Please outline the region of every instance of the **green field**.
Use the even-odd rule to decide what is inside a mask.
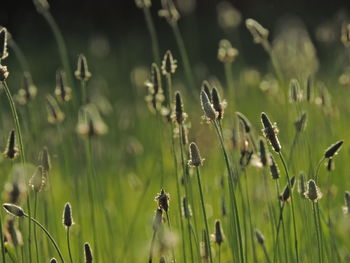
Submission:
[[[135,8],[145,20],[135,31],[146,35],[142,40],[128,36],[122,44],[115,46],[104,35],[92,37],[87,45],[83,39],[68,37],[60,28],[46,0],[33,0],[39,14],[47,24],[48,46],[41,50],[32,45],[27,45],[23,36],[13,37],[5,27],[0,29],[0,80],[1,84],[0,143],[3,153],[0,158],[0,187],[2,194],[0,262],[126,262],[216,262],[255,262],[348,262],[350,258],[350,197],[348,179],[349,138],[350,24],[339,18],[318,28],[312,37],[302,22],[294,18],[281,19],[273,32],[258,21],[246,19],[228,2],[221,2],[213,15],[217,16],[218,25],[205,25],[220,36],[215,47],[189,34],[191,27],[185,27],[194,16],[191,5],[179,5],[177,9],[171,0],[162,0],[162,10],[154,10],[150,0],[136,0]],[[248,39],[242,39],[238,29],[246,31]],[[160,21],[168,33],[158,31]],[[252,52],[242,52],[247,43]],[[26,53],[22,44],[32,51]]]

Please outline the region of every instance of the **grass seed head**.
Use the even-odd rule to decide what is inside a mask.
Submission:
[[[305,197],[304,193],[306,192],[306,185],[304,172],[300,172],[299,177],[298,183],[299,181],[298,188],[298,192],[302,195],[300,196]]]
[[[177,123],[179,125],[183,124],[187,117],[187,113],[184,112],[184,110],[181,96],[180,92],[177,91],[175,94],[175,112],[174,112],[172,117],[176,124]]]
[[[16,141],[15,130],[11,130],[9,135],[6,148],[3,154],[6,158],[12,159],[16,159],[19,155],[19,150],[17,146],[16,145]]]
[[[19,90],[15,96],[15,99],[19,104],[24,105],[35,98],[37,94],[37,87],[34,85],[31,74],[27,71],[26,70],[23,74],[22,84],[22,88],[20,89]]]
[[[15,222],[14,218],[10,217],[8,217],[6,218],[5,229],[5,238],[15,247],[22,246],[23,244],[23,238],[21,233],[15,223]]]
[[[266,138],[270,143],[273,149],[278,153],[281,151],[281,146],[279,140],[277,136],[278,132],[278,128],[277,128],[276,124],[272,124],[267,115],[263,112],[261,114],[261,120],[264,128],[262,129],[263,133]]]
[[[165,18],[170,25],[175,25],[180,18],[180,15],[178,11],[175,6],[174,2],[171,0],[162,0],[161,2],[162,8],[158,13],[159,16]]]
[[[255,43],[259,44],[263,44],[263,43],[268,41],[268,39],[269,31],[256,21],[256,20],[249,18],[250,19],[246,19],[245,23],[247,28],[250,32],[252,36]]]
[[[52,124],[56,124],[61,122],[65,119],[65,115],[64,114],[61,110],[56,100],[53,96],[49,95],[47,95],[46,99],[47,105],[48,119],[47,117],[48,122]]]
[[[307,113],[305,112],[303,112],[298,120],[295,121],[294,124],[296,132],[299,132],[297,133],[304,131],[306,127],[307,123]]]
[[[56,71],[56,85],[55,92],[54,90],[57,99],[62,102],[66,102],[70,100],[72,91],[70,87],[68,87],[67,82],[66,75],[64,71],[59,69],[59,70]]]
[[[0,61],[8,57],[7,44],[8,33],[6,28],[4,27],[3,26],[0,30]]]
[[[70,203],[67,202],[64,207],[63,218],[63,225],[67,227],[67,228],[72,226],[74,224],[72,215],[72,211]]]
[[[329,171],[333,171],[335,168],[335,163],[333,159],[334,158],[331,158],[327,159],[326,165],[326,169]]]
[[[322,196],[322,194],[317,186],[315,181],[311,179],[307,183],[307,189],[305,193],[304,192],[305,197],[309,199],[309,200],[313,202],[317,202]]]
[[[206,80],[205,79],[202,83],[202,90],[204,90],[204,91],[208,97],[209,101],[212,102],[211,91],[211,84]]]
[[[174,74],[177,68],[177,60],[173,58],[173,56],[170,50],[167,50],[163,58],[162,63],[161,70],[162,68],[162,74],[165,75],[170,74]]]
[[[85,243],[84,245],[84,249],[85,263],[92,263],[93,259],[92,251],[89,243]]]
[[[261,163],[265,168],[268,164],[268,161],[266,149],[264,139],[260,138],[259,141],[259,145],[260,159]]]
[[[165,98],[163,93],[161,76],[159,68],[156,63],[152,63],[151,68],[151,72],[150,77],[148,81],[146,81],[146,87],[148,87],[148,95],[146,96],[146,100],[149,104],[152,111],[157,112],[161,111],[163,102]]]
[[[227,214],[226,207],[225,197],[223,194],[221,197],[221,214],[224,218]]]
[[[338,152],[343,144],[343,140],[339,141],[333,144],[326,149],[324,156],[326,158],[333,158]]]
[[[224,39],[219,42],[219,45],[217,57],[220,62],[225,63],[232,63],[238,55],[239,53],[237,49],[233,47],[232,46],[230,41],[225,39]]]
[[[243,125],[244,130],[246,133],[250,133],[251,129],[251,124],[247,117],[243,114],[240,112],[236,112],[236,114],[238,118]]]
[[[345,24],[342,26],[341,39],[341,40],[345,47],[350,47],[350,24]]]
[[[42,191],[45,185],[47,177],[45,169],[41,166],[39,165],[36,169],[29,182],[29,185],[33,191],[37,193]]]
[[[160,259],[159,263],[166,263],[165,257],[163,255]]]
[[[344,213],[346,214],[350,214],[350,193],[349,191],[345,191],[344,196],[345,202],[345,206],[343,208]]]
[[[79,110],[78,121],[76,128],[77,133],[82,136],[86,136],[91,137],[101,135],[105,135],[108,131],[108,127],[103,120],[101,116],[97,107],[93,104],[87,104],[89,105],[85,105]]]
[[[0,63],[0,81],[5,81],[8,77],[9,75],[9,71],[8,71],[6,66],[2,66]]]
[[[272,177],[272,179],[274,179],[275,180],[280,178],[280,172],[276,162],[275,162],[274,158],[271,153],[270,156],[270,164],[269,169],[270,167],[270,173]]]
[[[265,239],[264,235],[259,231],[261,230],[255,229],[255,235],[257,240],[260,245],[263,245],[265,240]]]
[[[289,84],[289,101],[292,103],[296,103],[301,101],[302,99],[302,93],[299,82],[297,79],[292,79]]]
[[[183,197],[182,202],[182,215],[187,219],[191,218],[192,214],[192,211],[190,205],[189,206],[187,197]]]
[[[75,77],[79,80],[83,81],[87,81],[91,78],[91,74],[89,71],[86,57],[82,54],[81,54],[78,56],[77,69],[74,73]]]
[[[217,113],[214,108],[209,99],[205,91],[203,90],[201,90],[200,97],[201,101],[201,105],[204,113],[205,114],[204,117],[206,119],[209,121],[215,121],[217,117]]]
[[[57,263],[57,260],[54,258],[53,257],[50,261],[50,263]]]
[[[291,193],[288,182],[284,189],[281,195],[280,194],[280,199],[282,202],[286,202],[290,199]],[[295,176],[294,176],[290,179],[290,184],[293,191],[293,189],[295,181]]]
[[[50,6],[49,5],[47,1],[48,0],[33,0],[33,2],[37,10],[37,12],[42,14],[48,11],[49,11]]]
[[[203,229],[202,234],[202,241],[200,243],[200,254],[201,258],[205,261],[208,261],[209,257],[209,241],[207,237],[207,233],[205,229]]]
[[[220,246],[225,240],[225,235],[224,235],[222,227],[221,222],[220,220],[216,220],[215,223],[215,231],[213,235],[212,235],[214,239],[214,242],[218,244]]]
[[[189,162],[188,162],[190,166],[192,166],[197,167],[202,165],[203,163],[203,159],[201,157],[200,152],[197,146],[194,142],[191,142],[189,148],[190,158]]]
[[[151,1],[152,0],[135,0],[135,3],[137,7],[141,9],[146,8],[150,8],[152,4]]]
[[[21,217],[26,216],[26,214],[25,214],[23,209],[19,206],[12,204],[8,203],[4,203],[3,206],[3,207],[5,210],[5,211],[14,216]]]
[[[212,90],[211,95],[212,99],[213,107],[217,114],[217,120],[222,120],[223,118],[225,105],[226,103],[221,101],[221,99],[217,89],[215,88],[217,87],[213,87]]]
[[[157,202],[158,206],[158,208],[162,209],[166,212],[168,212],[169,208],[169,202],[170,198],[169,194],[164,191],[164,189],[161,189],[160,193],[155,197],[155,201]]]
[[[307,102],[311,102],[313,98],[313,80],[312,76],[310,76],[307,78],[306,91],[306,100]]]

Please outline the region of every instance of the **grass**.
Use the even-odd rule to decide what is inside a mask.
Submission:
[[[345,61],[332,72],[316,72],[307,67],[296,75],[295,70],[304,66],[298,59],[315,60],[310,54],[304,53],[301,58],[279,53],[269,31],[255,21],[249,20],[249,29],[258,45],[250,48],[265,50],[270,57],[270,66],[262,70],[247,70],[246,65],[236,65],[236,56],[250,57],[235,48],[235,41],[223,40],[210,51],[213,57],[218,53],[218,62],[206,66],[208,71],[219,72],[214,81],[209,74],[197,74],[194,52],[188,48],[189,39],[183,34],[182,19],[170,0],[162,1],[162,15],[170,25],[168,34],[174,38],[173,47],[165,46],[162,35],[158,31],[158,23],[152,6],[140,0],[137,5],[145,17],[144,30],[150,34],[144,49],[152,55],[138,57],[136,46],[130,45],[119,61],[100,61],[87,52],[71,57],[70,46],[65,43],[65,34],[48,10],[40,9],[50,27],[57,42],[56,52],[68,82],[59,78],[60,92],[72,91],[72,98],[55,96],[55,88],[45,89],[38,85],[38,94],[28,93],[30,89],[18,89],[24,73],[34,80],[32,86],[51,78],[54,88],[55,70],[49,75],[34,73],[46,61],[34,58],[21,49],[22,43],[13,38],[8,44],[8,58],[1,58],[1,66],[8,66],[9,76],[0,67],[1,86],[5,92],[0,105],[0,145],[5,150],[0,167],[1,202],[19,205],[24,210],[12,210],[5,206],[16,218],[3,210],[0,214],[1,238],[2,262],[48,262],[55,257],[61,262],[169,262],[296,262],[334,262],[335,256],[339,262],[346,262],[350,255],[349,218],[342,210],[344,192],[350,187],[348,181],[348,116],[350,109],[346,100],[348,91],[334,77],[342,74],[349,62]],[[279,43],[298,54],[300,45],[313,46],[308,38],[301,38],[298,46],[289,41]],[[260,118],[262,111],[277,123],[268,128],[262,126]],[[278,176],[269,172],[271,154],[280,170]],[[342,43],[335,46],[344,57],[349,51],[347,42]],[[15,143],[7,143],[7,134],[14,129]],[[331,62],[319,60],[321,66],[332,67]],[[304,174],[304,185],[300,186],[300,174]],[[297,99],[289,100],[287,94],[294,94]],[[166,193],[162,190],[154,203],[154,197],[161,189],[166,189]],[[163,63],[159,58],[165,52]],[[154,75],[150,78],[151,64]],[[147,90],[143,85],[148,78]],[[280,193],[280,185],[286,187]]]

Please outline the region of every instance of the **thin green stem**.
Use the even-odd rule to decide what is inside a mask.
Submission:
[[[153,257],[153,252],[155,240],[157,231],[155,230],[153,233],[151,244],[150,249],[150,251],[148,263],[152,263]]]
[[[166,211],[166,216],[168,224],[169,230],[172,231],[170,220],[168,211]],[[176,262],[174,248],[172,248],[172,252],[173,262]]]
[[[321,249],[321,245],[320,238],[319,229],[316,210],[315,205],[314,201],[313,203],[312,201],[312,207],[314,219],[316,233],[317,239],[318,254],[319,262],[322,263]]]
[[[316,169],[315,176],[314,174],[314,179],[317,185],[318,181],[318,177],[320,168],[323,162],[326,158],[324,157],[322,157],[318,163]]]
[[[26,217],[40,228],[43,230],[43,231],[47,236],[48,237],[55,248],[62,262],[63,263],[64,263],[64,259],[60,250],[56,242],[49,232],[46,230],[44,226],[43,226],[35,219],[26,214],[24,216]]]
[[[295,215],[294,206],[293,189],[291,183],[289,174],[287,166],[285,161],[281,152],[278,153],[281,160],[287,177],[289,190],[290,190],[290,197],[291,203],[292,217],[293,223],[294,237],[295,241],[294,242],[296,258],[296,262],[299,263],[299,259],[298,244],[297,232]]]
[[[154,61],[159,65],[160,61],[159,48],[157,32],[156,32],[153,20],[151,15],[150,10],[148,7],[144,7],[143,10],[145,18],[145,19],[150,36],[152,44],[152,48],[153,56]]]
[[[34,234],[35,249],[36,251],[37,263],[39,263],[39,253],[37,237],[36,229],[36,225],[34,225],[34,230],[33,228]],[[34,193],[34,218],[36,218],[37,212],[37,194],[39,193],[35,192]]]
[[[82,80],[81,81],[81,85],[82,101],[82,105],[85,105],[86,104],[88,100],[86,88],[86,81]]]
[[[67,242],[68,250],[70,261],[72,263],[73,263],[72,255],[71,251],[70,240],[70,227],[67,227],[67,232],[66,230],[67,238]]]
[[[205,225],[206,231],[207,236],[206,237],[208,241],[208,246],[210,262],[212,263],[212,257],[211,246],[209,240],[209,230],[207,218],[205,206],[204,197],[201,183],[199,167],[196,167],[196,169],[197,179],[200,196],[202,209],[203,217]]]
[[[268,254],[265,244],[262,244],[263,251],[267,262],[270,263],[271,263],[271,261]]]
[[[2,225],[2,216],[0,213],[0,235],[1,241],[0,239],[1,245],[2,257],[2,261],[5,263],[6,263],[5,252],[4,240],[3,236]]]

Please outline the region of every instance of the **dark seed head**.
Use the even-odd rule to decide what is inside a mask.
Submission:
[[[284,202],[288,201],[291,195],[291,190],[290,192],[289,184],[287,184],[284,189],[284,190],[280,196],[280,200],[283,202]],[[295,181],[295,176],[293,176],[290,180],[290,184],[292,188],[293,189]]]
[[[85,263],[92,263],[93,260],[92,251],[89,243],[85,243],[84,246],[84,247]]]
[[[200,94],[201,103],[204,114],[205,114],[205,118],[211,121],[215,121],[217,116],[217,114],[206,93],[203,89]]]
[[[82,54],[81,54],[78,56],[77,69],[74,73],[75,77],[79,80],[83,81],[87,81],[91,78],[91,74],[88,69],[88,66],[86,57]]]
[[[280,172],[278,167],[271,153],[270,156],[270,171],[272,178],[272,179],[276,180],[276,179],[280,178]]]
[[[215,243],[218,243],[216,244],[220,245],[224,242],[225,238],[224,234],[222,229],[221,222],[220,220],[216,220],[215,223],[215,231],[214,235]]]
[[[340,149],[343,143],[342,139],[341,141],[339,141],[333,144],[329,147],[326,150],[324,156],[326,158],[333,158],[337,153]]]
[[[182,214],[185,218],[189,219],[192,215],[192,212],[190,206],[189,206],[187,197],[183,197],[182,202]]]
[[[211,94],[211,87],[210,83],[206,80],[204,80],[202,84],[202,90],[204,90],[204,91],[208,97],[210,101],[212,101]]]
[[[8,203],[5,203],[4,202],[3,207],[6,211],[7,212],[12,215],[15,216],[20,217],[25,216],[24,210],[20,207],[16,205]]]
[[[162,74],[165,75],[170,74],[174,74],[176,70],[177,66],[177,60],[174,59],[172,54],[170,50],[167,50],[165,54],[163,59],[161,68],[162,70]]]
[[[266,150],[265,143],[263,139],[260,139],[259,142],[260,159],[261,162],[264,167],[266,167],[268,163],[267,155]]]
[[[57,263],[57,260],[54,258],[53,257],[50,261],[50,263]]]
[[[73,224],[72,211],[70,203],[66,203],[64,208],[63,217],[63,224],[67,227],[71,227]]]
[[[317,186],[315,181],[313,180],[309,180],[307,183],[307,189],[305,193],[304,192],[305,197],[309,199],[310,201],[317,202],[322,196],[321,192],[319,190],[318,186]]]
[[[8,56],[7,47],[7,35],[8,37],[7,29],[4,27],[3,26],[0,30],[0,61],[4,59]]]
[[[164,191],[164,189],[161,189],[160,193],[155,197],[155,201],[158,203],[158,207],[166,212],[168,212],[169,206],[169,201],[170,199],[169,194]]]
[[[188,115],[184,112],[183,105],[181,95],[179,92],[176,92],[175,95],[175,113],[174,115],[176,123],[180,125],[181,124],[184,122],[187,116]]]
[[[15,130],[11,130],[10,134],[9,135],[6,148],[3,154],[4,154],[5,157],[11,159],[16,159],[19,155],[19,151],[17,147],[16,148],[15,137]]]
[[[216,87],[213,87],[211,94],[213,105],[214,108],[217,113],[217,119],[219,120],[223,120],[224,108],[221,101],[220,96]]]
[[[255,231],[256,238],[259,244],[262,245],[264,244],[265,238],[263,234],[257,229]]]
[[[203,159],[201,157],[199,150],[197,146],[194,142],[192,142],[189,147],[190,155],[189,165],[198,167],[198,166],[202,165],[203,161]]]
[[[236,112],[236,114],[238,118],[243,125],[245,132],[248,133],[251,131],[251,125],[249,121],[242,113],[238,112]]]
[[[277,136],[278,130],[275,124],[272,124],[267,115],[263,112],[261,115],[261,120],[264,128],[263,129],[264,136],[265,136],[268,141],[269,141],[272,147],[277,153],[281,151],[281,146]]]
[[[304,131],[307,123],[307,113],[305,112],[304,111],[298,120],[294,122],[294,127],[295,125],[296,132],[300,132]]]

